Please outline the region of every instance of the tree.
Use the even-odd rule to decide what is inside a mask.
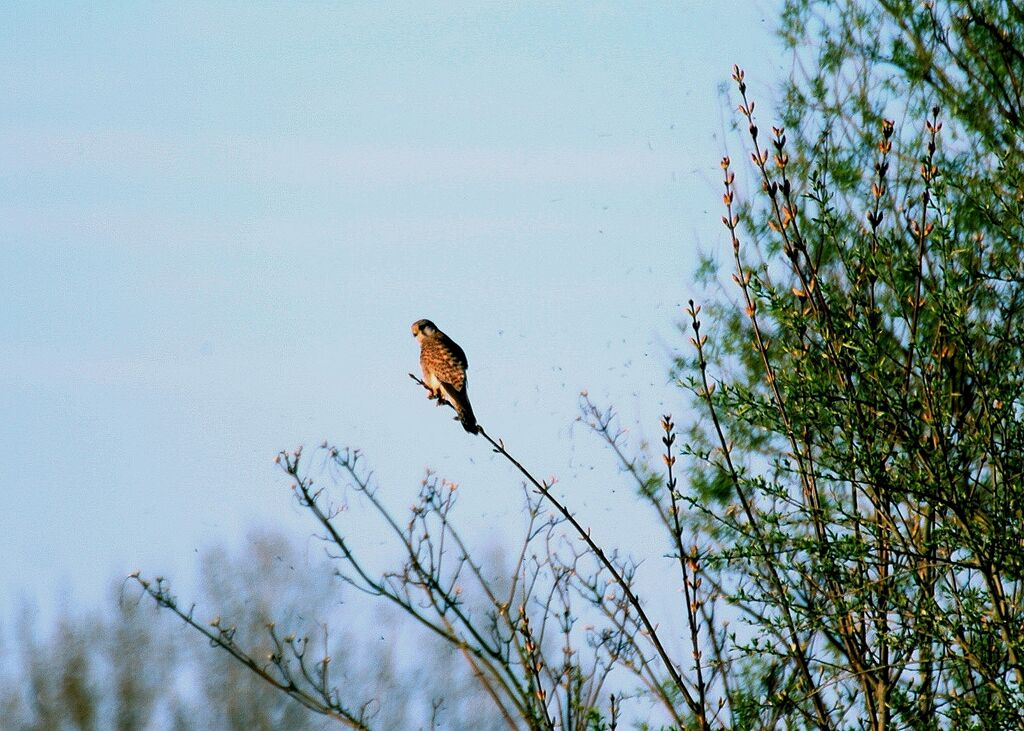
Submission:
[[[734,667],[730,706],[743,709],[736,726],[769,727],[778,722],[817,728],[1017,728],[1024,727],[1021,654],[1022,475],[1024,356],[1021,169],[1020,85],[1024,77],[1024,56],[1013,46],[1024,30],[1024,16],[1012,2],[903,3],[882,1],[872,6],[851,2],[788,2],[785,28],[806,73],[790,83],[781,126],[762,136],[741,69],[733,72],[760,192],[741,202],[730,159],[724,159],[726,216],[739,304],[715,309],[725,329],[703,330],[697,306],[689,311],[697,354],[678,363],[708,420],[692,432],[694,506],[717,588],[746,616],[748,628],[717,648]],[[908,115],[901,127],[885,118],[893,112]],[[817,56],[800,49],[818,37]]]
[[[54,729],[173,729],[244,730],[285,728],[300,731],[333,727],[333,722],[289,700],[227,656],[211,652],[207,644],[181,632],[181,624],[159,613],[122,579],[113,584],[106,606],[87,610],[74,600],[56,614],[51,627],[40,626],[32,609],[26,606],[0,650],[0,727],[14,731],[50,731]],[[418,728],[422,719],[438,713],[449,728],[487,728],[475,722],[488,700],[454,656],[438,643],[426,642],[418,646],[420,663],[436,673],[421,673],[417,664],[400,664],[395,642],[349,620],[352,601],[338,606],[339,583],[320,556],[309,557],[282,534],[254,529],[240,549],[230,551],[220,545],[201,552],[198,567],[199,600],[203,606],[216,606],[236,623],[238,632],[265,638],[267,625],[272,617],[304,631],[314,646],[327,644],[334,661],[349,670],[345,685],[353,694],[384,694],[392,700],[374,716],[384,728]],[[376,617],[385,624],[400,621],[385,611]],[[348,630],[324,636],[325,624]],[[441,707],[437,699],[452,693],[453,701]],[[265,653],[273,650],[269,643],[253,649]]]
[[[10,643],[0,651],[4,672],[0,677],[0,715],[5,729],[93,729],[106,728],[124,730],[143,728],[156,714],[177,657],[174,646],[163,633],[149,631],[155,613],[142,611],[136,603],[119,604],[113,601],[113,610],[106,615],[75,611],[73,603],[60,611],[51,631],[41,635],[28,605],[22,611]]]
[[[364,553],[344,534],[341,505],[326,490],[316,488],[300,449],[279,454],[278,462],[291,479],[296,500],[317,520],[323,542],[343,583],[400,611],[427,639],[438,638],[462,657],[479,693],[490,698],[492,713],[489,718],[470,706],[475,694],[459,687],[457,673],[439,674],[436,665],[421,658],[417,664],[426,688],[445,688],[450,692],[432,696],[430,714],[421,709],[410,725],[460,727],[454,719],[469,718],[466,728],[542,728],[605,729],[601,708],[605,683],[615,664],[638,658],[643,666],[650,662],[637,643],[642,621],[634,611],[636,604],[607,586],[597,562],[619,574],[619,589],[629,593],[628,568],[620,568],[590,540],[590,552],[565,543],[562,528],[569,522],[580,535],[586,533],[563,507],[561,518],[543,514],[541,500],[526,493],[524,536],[511,566],[501,573],[493,556],[486,568],[465,540],[452,515],[457,502],[457,486],[429,473],[422,482],[417,500],[403,520],[385,506],[357,451],[336,449],[322,444],[329,471],[365,501],[374,517],[402,552],[402,564],[378,572],[369,568]],[[394,708],[408,705],[416,690],[406,686],[397,694],[387,693],[380,682],[373,689],[346,684],[331,672],[336,660],[345,674],[346,657],[320,651],[310,657],[311,635],[268,619],[263,633],[256,626],[243,627],[227,614],[205,624],[178,601],[163,578],[152,582],[133,574],[146,593],[224,651],[229,658],[311,710],[353,728],[395,728]],[[614,616],[614,625],[581,628],[575,605],[582,584]],[[542,496],[551,499],[550,487],[522,470]],[[614,724],[618,700],[608,700],[608,715]],[[494,448],[514,462],[501,443],[491,441]],[[666,696],[666,708],[675,708]]]
[[[681,589],[682,636],[668,638],[641,595],[641,565],[600,544],[571,509],[487,432],[480,434],[527,481],[525,530],[517,563],[498,581],[456,528],[454,487],[429,475],[409,516],[400,519],[383,507],[357,453],[324,446],[333,470],[365,497],[405,555],[400,567],[372,573],[348,538],[329,492],[315,488],[299,452],[279,455],[300,503],[314,518],[346,582],[390,604],[460,653],[507,728],[615,728],[623,697],[605,693],[634,684],[639,700],[655,702],[672,729],[1024,728],[1022,609],[1024,421],[1024,215],[1021,96],[1024,85],[1024,13],[1012,2],[953,0],[920,3],[790,0],[783,11],[781,33],[793,49],[796,72],[785,88],[780,124],[763,134],[741,68],[733,73],[752,168],[738,172],[729,157],[722,162],[732,285],[719,285],[712,256],[704,268],[710,301],[687,309],[692,348],[679,352],[675,373],[694,398],[694,418],[679,440],[672,417],[663,417],[663,466],[626,438],[613,412],[582,398],[582,418],[614,451],[663,533],[671,564],[652,558],[645,566]],[[328,661],[306,659],[305,644],[271,630],[272,650],[266,662],[241,645],[233,625],[202,626],[161,583],[138,579],[147,592],[248,669],[312,709],[358,729],[375,724],[364,702],[331,682]],[[687,484],[680,486],[674,467],[681,456]]]

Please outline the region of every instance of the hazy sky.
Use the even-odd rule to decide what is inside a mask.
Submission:
[[[644,519],[621,511],[633,495],[589,433],[573,427],[579,390],[617,406],[637,434],[655,434],[663,410],[683,414],[686,396],[667,382],[680,307],[690,295],[695,251],[722,246],[719,158],[734,141],[719,90],[735,61],[747,66],[751,88],[767,109],[783,58],[772,35],[774,3],[681,1],[668,3],[220,3],[2,3],[0,13],[0,439],[7,449],[0,468],[0,619],[22,595],[48,605],[69,586],[79,598],[99,599],[111,576],[138,568],[188,582],[196,549],[218,541],[237,545],[251,524],[278,525],[300,538],[312,532],[271,461],[277,449],[324,441],[363,448],[389,504],[409,505],[427,466],[461,484],[464,520],[482,536],[518,535],[520,496],[516,476],[406,377],[419,366],[409,323],[428,316],[466,349],[470,363],[470,392],[479,421],[543,476],[559,475],[560,488],[597,532]],[[376,533],[359,523],[356,504],[349,526],[372,548]]]

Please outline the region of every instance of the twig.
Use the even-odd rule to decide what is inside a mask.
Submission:
[[[657,634],[657,629],[647,615],[640,601],[620,572],[601,547],[593,540],[590,530],[582,526],[564,504],[559,501],[550,491],[551,485],[538,480],[515,458],[506,450],[503,440],[496,440],[489,435],[482,426],[478,425],[478,434],[485,438],[492,446],[494,451],[510,462],[536,489],[549,502],[553,505],[572,526],[589,548],[609,572],[615,582],[622,590],[629,604],[634,608],[650,639],[672,679],[691,711],[696,715],[702,715],[699,704],[689,691]],[[410,372],[409,377],[426,388],[426,384]]]

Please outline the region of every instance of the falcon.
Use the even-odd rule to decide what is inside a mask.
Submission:
[[[425,383],[430,392],[430,398],[438,400],[438,404],[447,403],[453,406],[465,430],[473,434],[478,433],[478,426],[468,397],[466,371],[468,367],[468,362],[463,349],[437,328],[434,323],[426,319],[421,319],[411,325],[412,333],[421,346],[420,361]]]

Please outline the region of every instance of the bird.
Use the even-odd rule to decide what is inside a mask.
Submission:
[[[464,350],[428,319],[419,319],[410,326],[414,336],[421,346],[420,361],[425,384],[430,392],[430,398],[438,400],[438,404],[447,403],[453,406],[464,429],[471,434],[478,434],[478,426],[468,397],[466,371],[469,365]]]

